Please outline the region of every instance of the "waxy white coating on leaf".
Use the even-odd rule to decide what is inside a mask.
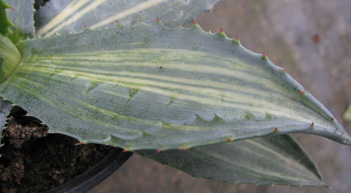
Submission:
[[[224,36],[206,33],[196,24],[191,28],[168,28],[157,22],[156,26],[142,23],[135,27],[125,27],[119,24],[114,28],[103,30],[91,30],[87,28],[80,34],[51,38],[24,41],[22,45],[24,55],[22,64],[8,81],[0,85],[0,95],[11,100],[48,125],[53,133],[62,133],[73,136],[87,143],[104,143],[132,150],[141,149],[180,149],[212,143],[225,142],[228,138],[234,140],[295,132],[317,134],[345,144],[351,144],[350,138],[342,127],[325,108],[315,98],[278,66],[271,63],[267,57],[263,60],[262,55],[251,52]]]

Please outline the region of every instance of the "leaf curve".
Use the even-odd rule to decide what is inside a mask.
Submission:
[[[36,13],[35,19],[36,21],[37,35],[45,37],[49,37],[58,33],[62,34],[75,33],[82,31],[86,25],[92,29],[106,27],[114,26],[115,20],[117,20],[126,24],[132,24],[142,20],[143,22],[150,23],[157,17],[161,18],[166,25],[175,27],[178,23],[182,24],[189,23],[192,18],[196,17],[202,13],[211,10],[219,0],[127,0],[116,0],[112,1],[104,0],[65,0],[61,1],[50,1]]]
[[[225,141],[296,132],[320,135],[345,144],[351,145],[351,139],[340,124],[333,118],[332,114],[286,72],[269,61],[267,57],[247,50],[235,39],[228,39],[222,32],[215,34],[203,32],[197,23],[190,28],[167,28],[158,21],[156,26],[141,24],[135,27],[127,27],[120,25],[113,29],[99,30],[93,31],[87,28],[83,33],[61,37],[30,40],[22,41],[23,62],[15,73],[7,81],[0,85],[0,95],[25,109],[33,116],[38,118],[51,128],[49,132],[66,134],[77,138],[86,143],[100,143],[112,145],[132,150],[143,149],[178,149]]]
[[[225,182],[233,184],[239,184],[246,183],[260,185],[279,185],[310,186],[319,186],[324,185],[322,178],[317,168],[313,162],[294,139],[288,135],[283,135],[279,136],[274,136],[243,140],[240,141],[195,147],[185,151],[179,150],[169,150],[160,152],[156,152],[152,150],[139,150],[134,152],[140,155],[152,159],[165,165],[179,169],[197,178],[206,178],[212,180]]]

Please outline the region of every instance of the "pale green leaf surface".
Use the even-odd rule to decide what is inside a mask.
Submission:
[[[165,25],[175,27],[178,23],[182,24],[189,23],[191,19],[198,16],[203,13],[212,9],[218,0],[112,0],[62,0],[60,1],[50,1],[36,13],[35,19],[36,23],[37,35],[44,37],[48,37],[56,34],[57,33],[61,34],[76,33],[82,31],[85,25],[92,29],[113,26],[116,19],[124,24],[132,24],[141,20],[146,23],[150,23],[155,21],[158,16]]]
[[[21,32],[22,33],[31,37],[33,37],[35,33],[34,24],[34,0],[4,0],[4,2],[8,4],[14,8],[15,9],[7,9],[7,16],[12,23],[15,24],[16,28],[20,30]]]
[[[351,144],[350,138],[341,125],[333,117],[330,112],[299,84],[280,68],[271,63],[268,59],[262,59],[262,55],[251,52],[225,37],[223,33],[213,34],[203,32],[197,24],[188,29],[180,28],[167,28],[158,22],[156,26],[141,24],[135,27],[116,26],[112,29],[92,31],[88,29],[80,34],[44,39],[27,40],[23,42],[22,50],[24,54],[22,63],[7,81],[0,85],[0,95],[25,109],[33,116],[37,117],[50,127],[49,132],[66,134],[77,138],[87,143],[104,143],[132,150],[141,149],[166,149],[188,147],[233,140],[294,132],[309,133],[324,136],[344,144]]]
[[[170,150],[159,152],[158,153],[152,150],[141,150],[134,152],[140,155],[154,160],[162,164],[179,169],[197,178],[203,178],[235,184],[249,183],[260,185],[272,185],[274,184],[302,186],[317,186],[324,185],[321,176],[313,162],[308,156],[290,136],[286,135],[280,135],[282,136],[264,137],[260,138],[243,140],[235,142],[225,143],[195,147],[185,151],[181,150]]]
[[[351,104],[350,104],[347,109],[344,113],[343,115],[343,119],[346,121],[351,122]]]

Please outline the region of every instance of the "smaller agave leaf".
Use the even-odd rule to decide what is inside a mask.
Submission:
[[[0,97],[0,134],[2,135],[3,130],[5,127],[6,122],[7,118],[7,117],[10,113],[10,112],[14,105],[11,102],[7,101]],[[0,144],[1,144],[2,138],[1,136],[0,140]]]
[[[17,29],[12,30],[13,33],[17,34],[20,32],[23,37],[33,37],[35,33],[34,22],[34,0],[3,0],[13,7],[13,9],[11,9],[7,10],[7,16],[11,22],[13,22]]]
[[[202,13],[211,10],[219,0],[126,0],[70,0],[64,0],[60,1],[50,1],[36,13],[35,18],[36,23],[37,35],[44,37],[48,37],[56,34],[57,33],[61,34],[76,33],[82,31],[86,25],[92,29],[114,26],[115,21],[119,21],[125,24],[132,24],[142,20],[143,22],[150,23],[157,17],[161,18],[163,23],[169,26],[175,27],[178,23],[182,24],[189,23],[191,19],[198,16]]]
[[[347,109],[344,113],[343,115],[343,119],[346,121],[351,122],[351,104],[350,104]]]
[[[10,6],[1,0],[0,1],[0,33],[5,36],[10,32],[8,28],[9,26],[13,26],[14,25],[8,18],[6,14],[6,9],[8,9],[12,7]],[[11,11],[13,11],[12,9]]]
[[[305,186],[320,186],[324,185],[322,178],[317,168],[313,162],[294,139],[288,135],[283,135],[279,136],[267,137],[243,140],[234,142],[200,146],[189,149],[185,151],[181,150],[170,150],[159,152],[148,150],[140,150],[134,152],[140,155],[154,160],[162,164],[176,168],[197,178],[206,178],[212,180],[225,182],[233,184],[239,184],[246,183],[260,185],[282,185]]]

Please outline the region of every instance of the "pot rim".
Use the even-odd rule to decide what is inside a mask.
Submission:
[[[88,170],[71,180],[53,189],[47,191],[44,193],[77,193],[86,192],[96,186],[113,173],[120,167],[132,156],[133,152],[123,152],[123,150],[119,148],[116,148],[101,161]]]

